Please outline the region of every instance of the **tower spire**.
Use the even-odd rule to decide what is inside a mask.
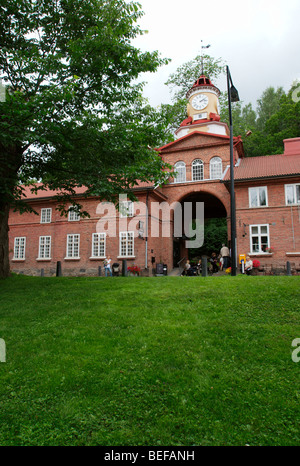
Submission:
[[[207,49],[208,48],[212,46],[209,44],[205,46],[203,44],[202,46],[203,40],[201,40],[201,75],[204,75],[204,64],[203,49]]]

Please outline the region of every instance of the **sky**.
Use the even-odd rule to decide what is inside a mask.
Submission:
[[[144,51],[158,50],[162,57],[172,59],[171,63],[163,66],[155,73],[143,74],[142,79],[148,82],[144,89],[144,95],[153,106],[171,102],[170,88],[164,84],[170,75],[181,65],[191,60],[201,53],[201,45],[212,45],[209,49],[202,51],[216,58],[222,58],[229,67],[233,82],[244,104],[251,103],[255,109],[257,100],[268,86],[276,88],[282,86],[287,92],[294,81],[300,78],[300,0],[216,0],[207,2],[196,0],[138,0],[145,14],[139,21],[140,28],[149,32],[135,39],[134,45]],[[226,91],[226,77],[224,76],[215,83],[222,91]]]

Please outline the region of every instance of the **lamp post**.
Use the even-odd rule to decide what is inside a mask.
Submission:
[[[234,169],[233,146],[233,133],[232,118],[231,103],[239,101],[239,97],[237,89],[233,85],[231,76],[228,65],[227,67],[226,65],[227,77],[228,106],[229,112],[230,134],[230,194],[231,216],[231,276],[236,276],[236,208],[235,204],[234,181]]]

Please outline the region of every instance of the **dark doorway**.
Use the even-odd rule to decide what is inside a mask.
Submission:
[[[192,202],[193,206],[193,222],[195,221],[196,215],[196,202],[204,202],[204,242],[202,246],[198,248],[193,248],[185,249],[185,238],[181,238],[178,240],[173,242],[173,247],[174,267],[177,267],[178,262],[182,259],[183,256],[193,261],[204,255],[210,255],[213,251],[218,255],[223,243],[228,244],[227,219],[227,212],[222,202],[215,196],[209,193],[202,191],[189,194],[180,201],[183,207],[185,202]]]

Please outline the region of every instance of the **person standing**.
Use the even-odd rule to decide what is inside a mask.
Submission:
[[[221,248],[220,253],[223,258],[223,267],[225,270],[227,269],[229,265],[229,261],[230,253],[229,248],[223,243]]]
[[[104,261],[104,265],[105,275],[106,278],[108,275],[109,272],[110,276],[112,276],[111,263],[111,259],[109,255]]]

